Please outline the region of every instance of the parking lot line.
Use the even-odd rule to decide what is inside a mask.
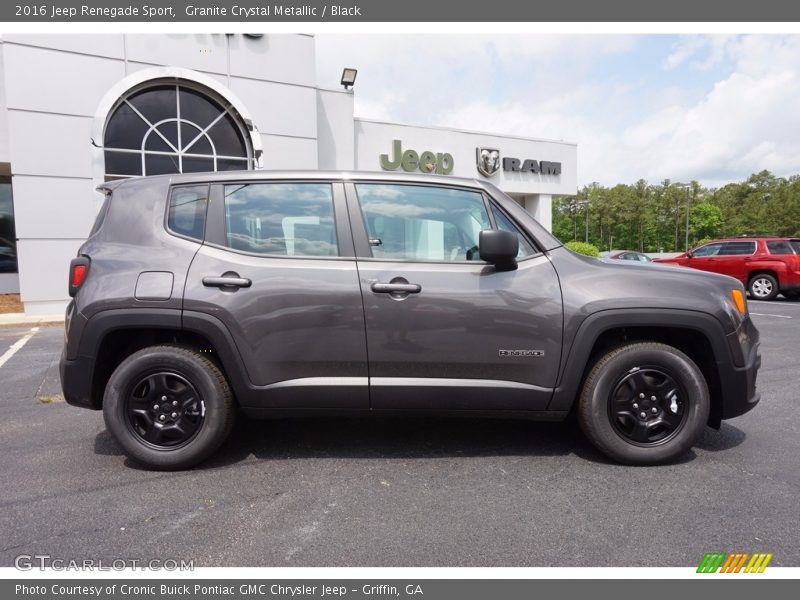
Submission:
[[[18,351],[39,331],[39,327],[33,327],[26,335],[9,347],[7,351],[0,357],[0,368],[2,368],[7,361]]]
[[[749,314],[753,315],[771,317],[782,318],[786,319],[790,319],[794,318],[792,316],[775,314],[765,313],[760,313],[752,312]]]

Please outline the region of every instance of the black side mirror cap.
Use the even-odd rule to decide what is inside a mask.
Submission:
[[[482,260],[495,265],[498,269],[505,270],[511,270],[516,268],[517,264],[516,260],[519,250],[519,239],[517,233],[500,230],[481,230],[479,233],[479,249],[481,261]]]

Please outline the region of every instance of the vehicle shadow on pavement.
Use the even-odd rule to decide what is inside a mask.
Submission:
[[[539,422],[517,419],[458,417],[357,417],[289,418],[258,420],[240,416],[229,438],[217,452],[195,469],[202,470],[219,468],[241,463],[251,457],[261,460],[286,460],[315,458],[394,459],[509,456],[549,457],[573,455],[590,462],[611,465],[616,464],[598,451],[587,441],[574,421],[556,422]],[[719,432],[707,428],[695,447],[708,451],[721,451],[737,446],[745,440],[745,433],[725,422]],[[104,430],[95,437],[94,454],[120,457],[124,454],[108,432]],[[698,456],[691,450],[674,465],[693,461]],[[136,463],[126,459],[126,467],[137,469],[142,468]]]

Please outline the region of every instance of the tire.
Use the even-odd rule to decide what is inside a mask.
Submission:
[[[778,295],[779,291],[778,283],[774,276],[767,274],[756,274],[749,280],[748,289],[752,299],[763,300],[772,300]]]
[[[138,463],[155,470],[177,470],[190,468],[210,456],[227,438],[232,428],[235,415],[235,403],[227,380],[215,363],[191,349],[171,344],[145,348],[129,356],[115,369],[106,386],[103,404],[103,413],[106,426],[127,456]]]
[[[604,454],[621,463],[633,465],[655,465],[675,461],[690,449],[701,434],[708,420],[710,408],[710,397],[707,384],[700,370],[690,358],[676,348],[660,343],[645,342],[630,344],[611,350],[597,360],[589,371],[582,388],[577,411],[580,427],[589,440]]]

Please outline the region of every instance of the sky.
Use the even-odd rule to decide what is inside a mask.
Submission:
[[[596,181],[604,185],[634,182],[641,178],[651,182],[696,180],[712,188],[743,179],[765,168],[780,176],[800,174],[800,35],[587,35],[489,35],[459,34],[336,35],[316,34],[317,83],[325,87],[338,87],[343,66],[359,69],[355,87],[355,116],[410,124],[431,125],[578,143],[578,184],[583,185]]]

